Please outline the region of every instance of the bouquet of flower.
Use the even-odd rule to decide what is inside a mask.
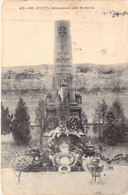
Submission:
[[[90,172],[93,176],[98,176],[96,177],[100,176],[100,175],[104,168],[104,164],[103,166],[100,162],[100,159],[98,158],[93,157],[90,161],[91,162],[87,164],[87,167]]]
[[[14,156],[16,157],[11,161],[11,167],[16,170],[19,171],[26,169],[32,162],[33,158],[28,156],[18,155]]]

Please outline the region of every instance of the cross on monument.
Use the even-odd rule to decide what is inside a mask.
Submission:
[[[58,28],[58,32],[61,36],[65,36],[63,35],[67,34],[67,32],[68,32],[66,27],[62,26]]]

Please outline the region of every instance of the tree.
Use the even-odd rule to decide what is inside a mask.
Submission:
[[[99,103],[98,101],[97,106],[95,110],[95,115],[93,119],[94,122],[93,129],[96,133],[97,129],[99,132],[99,138],[102,139],[101,132],[101,124],[104,124],[105,121],[108,108],[108,107],[105,100],[102,100],[102,103]]]
[[[14,117],[15,117],[13,121],[13,137],[15,141],[18,145],[28,144],[29,141],[31,137],[30,134],[30,118],[28,114],[28,109],[25,102],[24,102],[22,98],[19,98],[18,105],[17,103],[17,108],[16,108]]]
[[[99,103],[99,101],[97,107],[95,111],[96,118],[99,124],[100,123],[104,123],[105,121],[105,119],[108,107],[105,100],[102,100],[102,103]]]
[[[109,144],[110,145],[117,145],[118,143],[122,143],[123,141],[123,140],[127,126],[126,123],[126,121],[123,109],[119,100],[117,99],[113,102],[112,107],[110,107],[107,113],[106,117],[106,121],[103,128],[104,128],[104,139],[105,143]]]
[[[126,119],[124,113],[124,111],[120,102],[119,99],[115,99],[115,100],[112,105],[115,116],[117,121],[123,124],[124,122],[125,124]]]
[[[40,144],[42,148],[42,138],[45,130],[45,126],[46,112],[46,105],[44,99],[43,99],[39,101],[39,104],[36,110],[36,117],[35,121],[40,127],[41,134],[40,137]]]
[[[116,145],[117,142],[116,137],[117,136],[116,132],[117,124],[115,122],[115,115],[112,107],[110,107],[107,113],[106,120],[103,127],[103,134],[104,142],[109,145]]]
[[[126,118],[124,114],[124,109],[122,107],[121,103],[119,99],[114,99],[116,100],[112,103],[114,104],[112,105],[115,116],[115,123],[117,126],[118,136],[117,138],[118,142],[122,143],[123,141],[123,137],[124,139],[125,132],[127,128],[126,126],[128,125],[126,125],[127,121]]]
[[[12,131],[12,123],[13,115],[11,115],[9,114],[9,110],[7,107],[6,110],[2,104],[1,102],[1,134],[5,135],[11,133]]]

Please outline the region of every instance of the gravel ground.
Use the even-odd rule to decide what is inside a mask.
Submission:
[[[46,172],[32,173],[34,172],[23,173],[21,177],[21,182],[18,182],[12,170],[8,168],[6,169],[2,169],[2,190],[3,194],[10,195],[91,195],[96,194],[113,195],[126,195],[128,191],[128,167],[126,166],[114,166],[114,170],[112,170],[106,171],[106,176],[103,176],[102,179],[103,183],[98,183],[92,184],[90,183],[91,179],[91,176],[89,172],[72,172],[68,174],[61,174],[57,172]]]

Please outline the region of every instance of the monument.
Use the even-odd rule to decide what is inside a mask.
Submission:
[[[11,163],[12,169],[15,171],[19,171],[18,177],[18,181],[20,181],[21,174],[24,170],[25,172],[52,171],[57,171],[63,174],[65,173],[69,173],[72,171],[83,171],[87,170],[91,173],[92,177],[92,182],[95,183],[98,177],[101,182],[101,174],[104,169],[104,165],[103,161],[108,164],[112,163],[114,161],[119,161],[125,158],[127,159],[127,154],[124,158],[123,154],[119,154],[115,156],[111,159],[106,158],[101,154],[97,150],[91,143],[87,143],[84,139],[82,142],[81,130],[85,138],[86,136],[82,120],[83,120],[81,104],[82,104],[82,99],[80,95],[76,94],[73,84],[72,56],[71,42],[70,22],[68,21],[55,21],[55,40],[54,63],[54,70],[52,92],[47,94],[46,101],[46,119],[44,120],[45,132],[41,138],[42,139],[47,137],[48,139],[43,139],[43,148],[42,143],[38,146],[34,146],[28,150],[26,156],[17,155]],[[88,162],[87,158],[90,159]]]
[[[52,93],[48,94],[47,93],[46,104],[47,118],[55,116],[58,117],[59,120],[64,117],[75,116],[81,118],[81,109],[82,99],[80,95],[75,92],[75,89],[73,85],[73,77],[72,56],[71,37],[70,22],[66,20],[60,20],[55,22],[55,30],[54,57],[54,71],[53,80]]]

